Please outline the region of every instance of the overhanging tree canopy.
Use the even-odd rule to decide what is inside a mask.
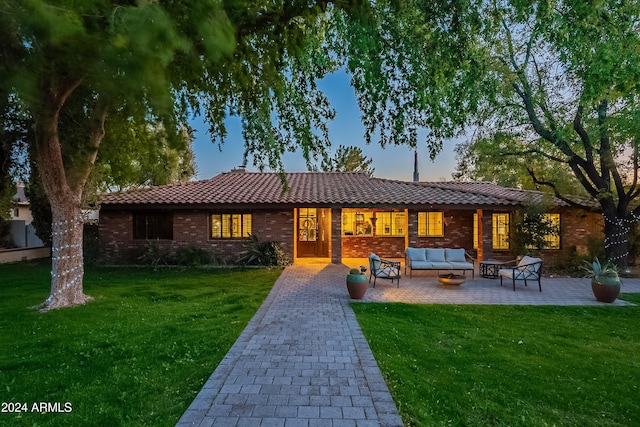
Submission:
[[[632,226],[640,220],[638,168],[639,164],[638,149],[640,134],[640,2],[557,0],[534,2],[502,1],[483,2],[481,10],[487,26],[476,38],[486,51],[490,66],[485,79],[494,90],[488,92],[484,104],[483,121],[469,150],[461,150],[462,155],[471,155],[471,172],[485,172],[490,169],[477,163],[483,159],[513,157],[518,160],[503,162],[528,174],[534,184],[549,187],[562,199],[562,190],[567,186],[566,174],[571,174],[573,182],[599,203],[605,220],[605,248],[608,257],[620,266],[627,266],[628,236]],[[500,164],[496,166],[498,173],[505,170]],[[572,198],[569,203],[577,205]]]
[[[478,29],[478,17],[468,1],[405,2],[385,1],[367,2],[358,0],[281,2],[236,0],[198,0],[179,2],[143,0],[88,0],[84,1],[6,0],[0,6],[0,94],[3,100],[24,107],[35,122],[36,166],[52,208],[52,279],[50,296],[43,305],[43,310],[83,303],[88,297],[83,294],[82,219],[80,208],[84,189],[112,118],[120,117],[141,126],[161,124],[169,139],[179,133],[191,112],[203,114],[215,139],[219,142],[225,137],[224,119],[227,114],[242,116],[246,155],[258,166],[282,170],[281,155],[300,148],[309,165],[325,156],[329,141],[326,123],[335,115],[324,95],[317,89],[316,80],[345,64],[364,115],[367,141],[378,134],[382,145],[389,143],[415,146],[418,128],[430,127],[429,144],[435,154],[443,139],[455,135],[469,110],[475,111],[477,96],[471,96],[483,67],[472,36]]]
[[[309,34],[313,34],[330,2],[297,2],[277,5],[264,1],[218,1],[208,0],[181,2],[87,0],[83,1],[5,0],[0,6],[0,72],[2,101],[23,107],[35,121],[36,166],[52,208],[52,279],[50,296],[42,307],[48,309],[83,303],[87,298],[83,292],[82,227],[81,202],[83,191],[106,131],[108,117],[121,115],[140,124],[161,124],[169,137],[178,133],[186,123],[189,113],[203,108],[214,135],[223,137],[225,132],[223,120],[227,111],[244,116],[248,151],[264,151],[267,165],[274,167],[280,166],[278,155],[296,143],[302,146],[307,157],[321,151],[323,137],[309,130],[314,127],[324,131],[324,123],[332,114],[325,100],[314,86],[314,78],[324,72],[323,67],[309,65],[322,62],[304,53]],[[358,9],[358,2],[343,1],[337,5],[346,10]],[[279,117],[279,130],[272,125],[274,105]],[[82,113],[68,115],[69,110]]]

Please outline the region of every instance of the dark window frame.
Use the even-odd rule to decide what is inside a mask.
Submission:
[[[137,212],[133,212],[132,218],[133,230],[133,240],[173,240],[173,212],[152,211],[148,212],[142,211]]]

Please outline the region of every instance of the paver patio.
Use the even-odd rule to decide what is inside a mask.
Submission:
[[[402,421],[353,312],[345,285],[346,265],[334,265],[321,262],[306,262],[286,268],[264,303],[179,421],[177,426],[329,426],[401,426]],[[399,288],[387,281],[378,281],[376,288],[369,287],[363,302],[394,302],[460,304],[598,305],[591,292],[589,280],[583,279],[543,277],[541,293],[533,284],[527,287],[518,283],[514,292],[510,282],[501,287],[498,279],[475,278],[459,286],[443,286],[437,280],[435,273],[415,273],[412,279],[402,278]],[[623,292],[640,292],[640,279],[624,279]],[[363,265],[362,260],[347,260],[349,266]],[[625,305],[625,301],[617,300],[615,305]]]

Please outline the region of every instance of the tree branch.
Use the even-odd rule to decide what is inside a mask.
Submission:
[[[590,206],[586,206],[578,203],[572,200],[561,194],[558,190],[556,185],[552,182],[539,180],[535,174],[532,168],[527,167],[527,171],[534,183],[534,184],[548,187],[552,189],[555,197],[574,207],[585,210],[592,211],[595,209]]]
[[[605,125],[608,118],[607,114],[608,106],[608,102],[605,98],[600,104],[598,108],[598,125],[600,133],[600,152],[601,174],[608,184],[612,176],[618,195],[619,201],[619,205],[627,203],[626,198],[626,194],[623,181],[613,158],[611,143],[608,130]],[[623,208],[626,212],[626,207]]]
[[[528,149],[530,150],[525,150],[517,152],[502,152],[501,154],[505,156],[521,156],[530,154],[534,154],[539,155],[549,160],[560,163],[568,164],[568,161],[563,159],[535,149]]]
[[[587,162],[593,163],[593,149],[590,138],[588,134],[584,128],[582,124],[582,120],[584,109],[583,105],[579,105],[577,109],[576,114],[573,121],[573,127],[576,132],[579,136],[582,142],[585,149],[585,154]]]

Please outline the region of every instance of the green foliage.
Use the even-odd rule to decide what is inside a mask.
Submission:
[[[369,144],[375,136],[383,147],[387,144],[405,144],[414,148],[418,143],[418,131],[426,128],[426,145],[433,159],[441,148],[443,141],[458,134],[472,112],[477,111],[479,94],[484,88],[478,84],[485,69],[484,55],[475,39],[481,22],[478,12],[481,2],[471,0],[443,1],[426,1],[411,0],[402,2],[390,1],[377,1],[372,3],[372,16],[363,22],[355,20],[343,14],[337,16],[336,26],[338,35],[335,50],[344,58],[352,78],[365,127],[365,139]]]
[[[244,250],[237,261],[242,265],[253,265],[270,266],[283,267],[289,265],[291,262],[283,248],[281,243],[276,241],[260,241],[259,237],[255,234],[251,234]]]
[[[1,218],[0,219],[0,248],[8,248],[10,245],[9,237],[10,231],[10,222]]]
[[[124,190],[137,187],[162,185],[189,181],[194,175],[196,170],[194,154],[191,147],[194,137],[192,128],[185,128],[174,134],[167,132],[161,124],[153,125],[146,122],[139,123],[134,120],[128,120],[124,117],[108,122],[105,136],[89,181],[90,185],[86,192],[85,199],[86,205],[91,194],[96,198],[96,193],[112,190]]]
[[[176,261],[178,265],[187,266],[196,266],[205,265],[211,263],[212,259],[211,255],[203,249],[192,246],[188,246],[186,247],[181,247],[176,250]]]
[[[597,282],[604,284],[613,284],[608,281],[602,279],[619,279],[619,272],[617,266],[608,261],[603,264],[602,265],[597,257],[593,262],[585,261],[585,265],[583,267],[584,277],[592,279]]]
[[[596,3],[573,0],[534,2],[506,1],[481,4],[480,13],[485,17],[483,31],[477,34],[477,41],[486,54],[489,72],[483,75],[483,85],[491,88],[483,98],[480,125],[474,135],[475,141],[459,152],[460,158],[470,152],[471,158],[459,172],[463,175],[504,177],[512,168],[520,179],[527,175],[533,184],[548,187],[559,197],[576,182],[591,198],[599,203],[603,213],[611,220],[605,230],[607,256],[621,265],[626,265],[628,245],[623,235],[627,234],[627,224],[636,223],[640,215],[640,205],[634,202],[640,195],[637,181],[632,178],[638,174],[638,140],[640,109],[640,34],[637,27],[640,5],[638,0],[623,2],[608,0]],[[494,168],[486,165],[486,160],[512,156]],[[571,180],[566,180],[567,171],[571,172]],[[573,200],[565,199],[569,203],[580,204]]]
[[[409,426],[566,426],[619,426],[634,425],[640,417],[640,404],[637,399],[637,377],[640,372],[635,356],[640,350],[640,338],[637,333],[640,323],[640,307],[592,307],[432,305],[386,304],[351,304],[405,424]]]
[[[349,274],[361,274],[361,272],[359,268],[352,268],[351,270],[350,268]]]
[[[554,163],[538,153],[529,152],[527,142],[512,134],[500,132],[491,135],[468,140],[457,145],[455,149],[457,164],[453,176],[455,180],[464,181],[484,181],[493,182],[504,187],[534,190],[553,191],[549,188],[540,185],[528,171],[534,171],[537,176],[554,183],[557,191],[562,194],[584,196],[588,196],[586,191],[577,180],[567,165]]]
[[[327,161],[323,162],[322,167],[322,171],[357,172],[366,173],[369,177],[373,176],[375,169],[371,167],[373,159],[364,155],[361,148],[352,146],[346,147],[340,144],[334,156]]]
[[[88,268],[85,275],[85,290],[96,299],[90,304],[70,310],[57,310],[44,314],[29,308],[45,299],[48,291],[43,286],[51,274],[45,263],[17,263],[0,266],[0,339],[3,349],[0,353],[0,380],[4,402],[71,402],[74,410],[69,413],[1,413],[0,422],[3,426],[32,426],[53,427],[63,425],[88,426],[174,426],[263,302],[280,274],[280,270],[262,271],[258,274],[225,269],[201,270],[164,269],[154,272],[147,268]]]
[[[156,271],[160,265],[170,265],[170,260],[169,251],[162,246],[158,240],[154,241],[148,240],[144,247],[143,252],[138,258],[141,264],[146,265],[152,266],[153,270]]]
[[[511,235],[509,239],[510,247],[514,249],[518,254],[525,254],[529,250],[539,250],[549,248],[549,243],[547,236],[559,235],[560,231],[559,224],[554,223],[552,219],[546,215],[550,206],[548,203],[530,203],[526,204],[523,210],[516,212]]]

